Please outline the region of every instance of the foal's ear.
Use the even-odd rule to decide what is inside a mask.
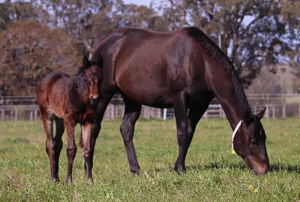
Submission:
[[[87,55],[84,55],[83,60],[83,69],[87,69],[88,68],[91,66],[90,61],[88,59]]]
[[[264,109],[256,115],[259,120],[263,118],[266,108],[265,106]]]

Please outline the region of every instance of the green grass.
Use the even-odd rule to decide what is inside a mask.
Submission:
[[[174,120],[139,120],[136,125],[134,141],[138,158],[141,168],[141,172],[139,176],[130,173],[125,150],[119,131],[120,120],[104,121],[102,125],[102,129],[96,144],[93,173],[94,185],[89,184],[84,175],[82,149],[78,149],[73,171],[73,185],[68,185],[63,182],[66,177],[67,162],[66,155],[66,136],[63,137],[64,145],[60,161],[60,183],[51,183],[49,162],[45,149],[45,136],[41,121],[32,122],[20,121],[0,121],[0,201],[205,201],[300,201],[300,119],[296,118],[288,119],[266,119],[262,121],[267,134],[267,146],[270,162],[270,172],[262,176],[253,175],[240,157],[231,154],[231,136],[232,132],[227,121],[222,119],[215,119],[201,120],[188,153],[186,162],[187,170],[185,174],[177,174],[173,169],[178,150],[176,136],[176,129]],[[79,132],[79,127],[76,127],[76,139],[78,144]]]

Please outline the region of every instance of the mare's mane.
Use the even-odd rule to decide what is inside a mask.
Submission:
[[[190,37],[191,37],[197,42],[201,43],[201,44],[208,55],[212,58],[221,66],[228,72],[232,79],[232,81],[234,88],[237,101],[239,103],[239,107],[241,112],[241,116],[245,119],[246,114],[250,112],[250,114],[252,114],[251,110],[243,89],[240,81],[235,70],[233,65],[229,59],[223,51],[217,46],[215,42],[211,39],[203,32],[199,29],[195,27],[187,27],[189,28],[184,28],[184,29]]]

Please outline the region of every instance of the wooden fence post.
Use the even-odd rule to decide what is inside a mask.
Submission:
[[[282,106],[282,117],[285,118],[286,118],[286,106],[285,102]]]

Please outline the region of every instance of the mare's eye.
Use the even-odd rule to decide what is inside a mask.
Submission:
[[[250,140],[250,144],[252,145],[256,145],[256,138],[252,137]]]
[[[264,134],[264,130],[261,129],[259,132],[259,135],[263,136]]]

